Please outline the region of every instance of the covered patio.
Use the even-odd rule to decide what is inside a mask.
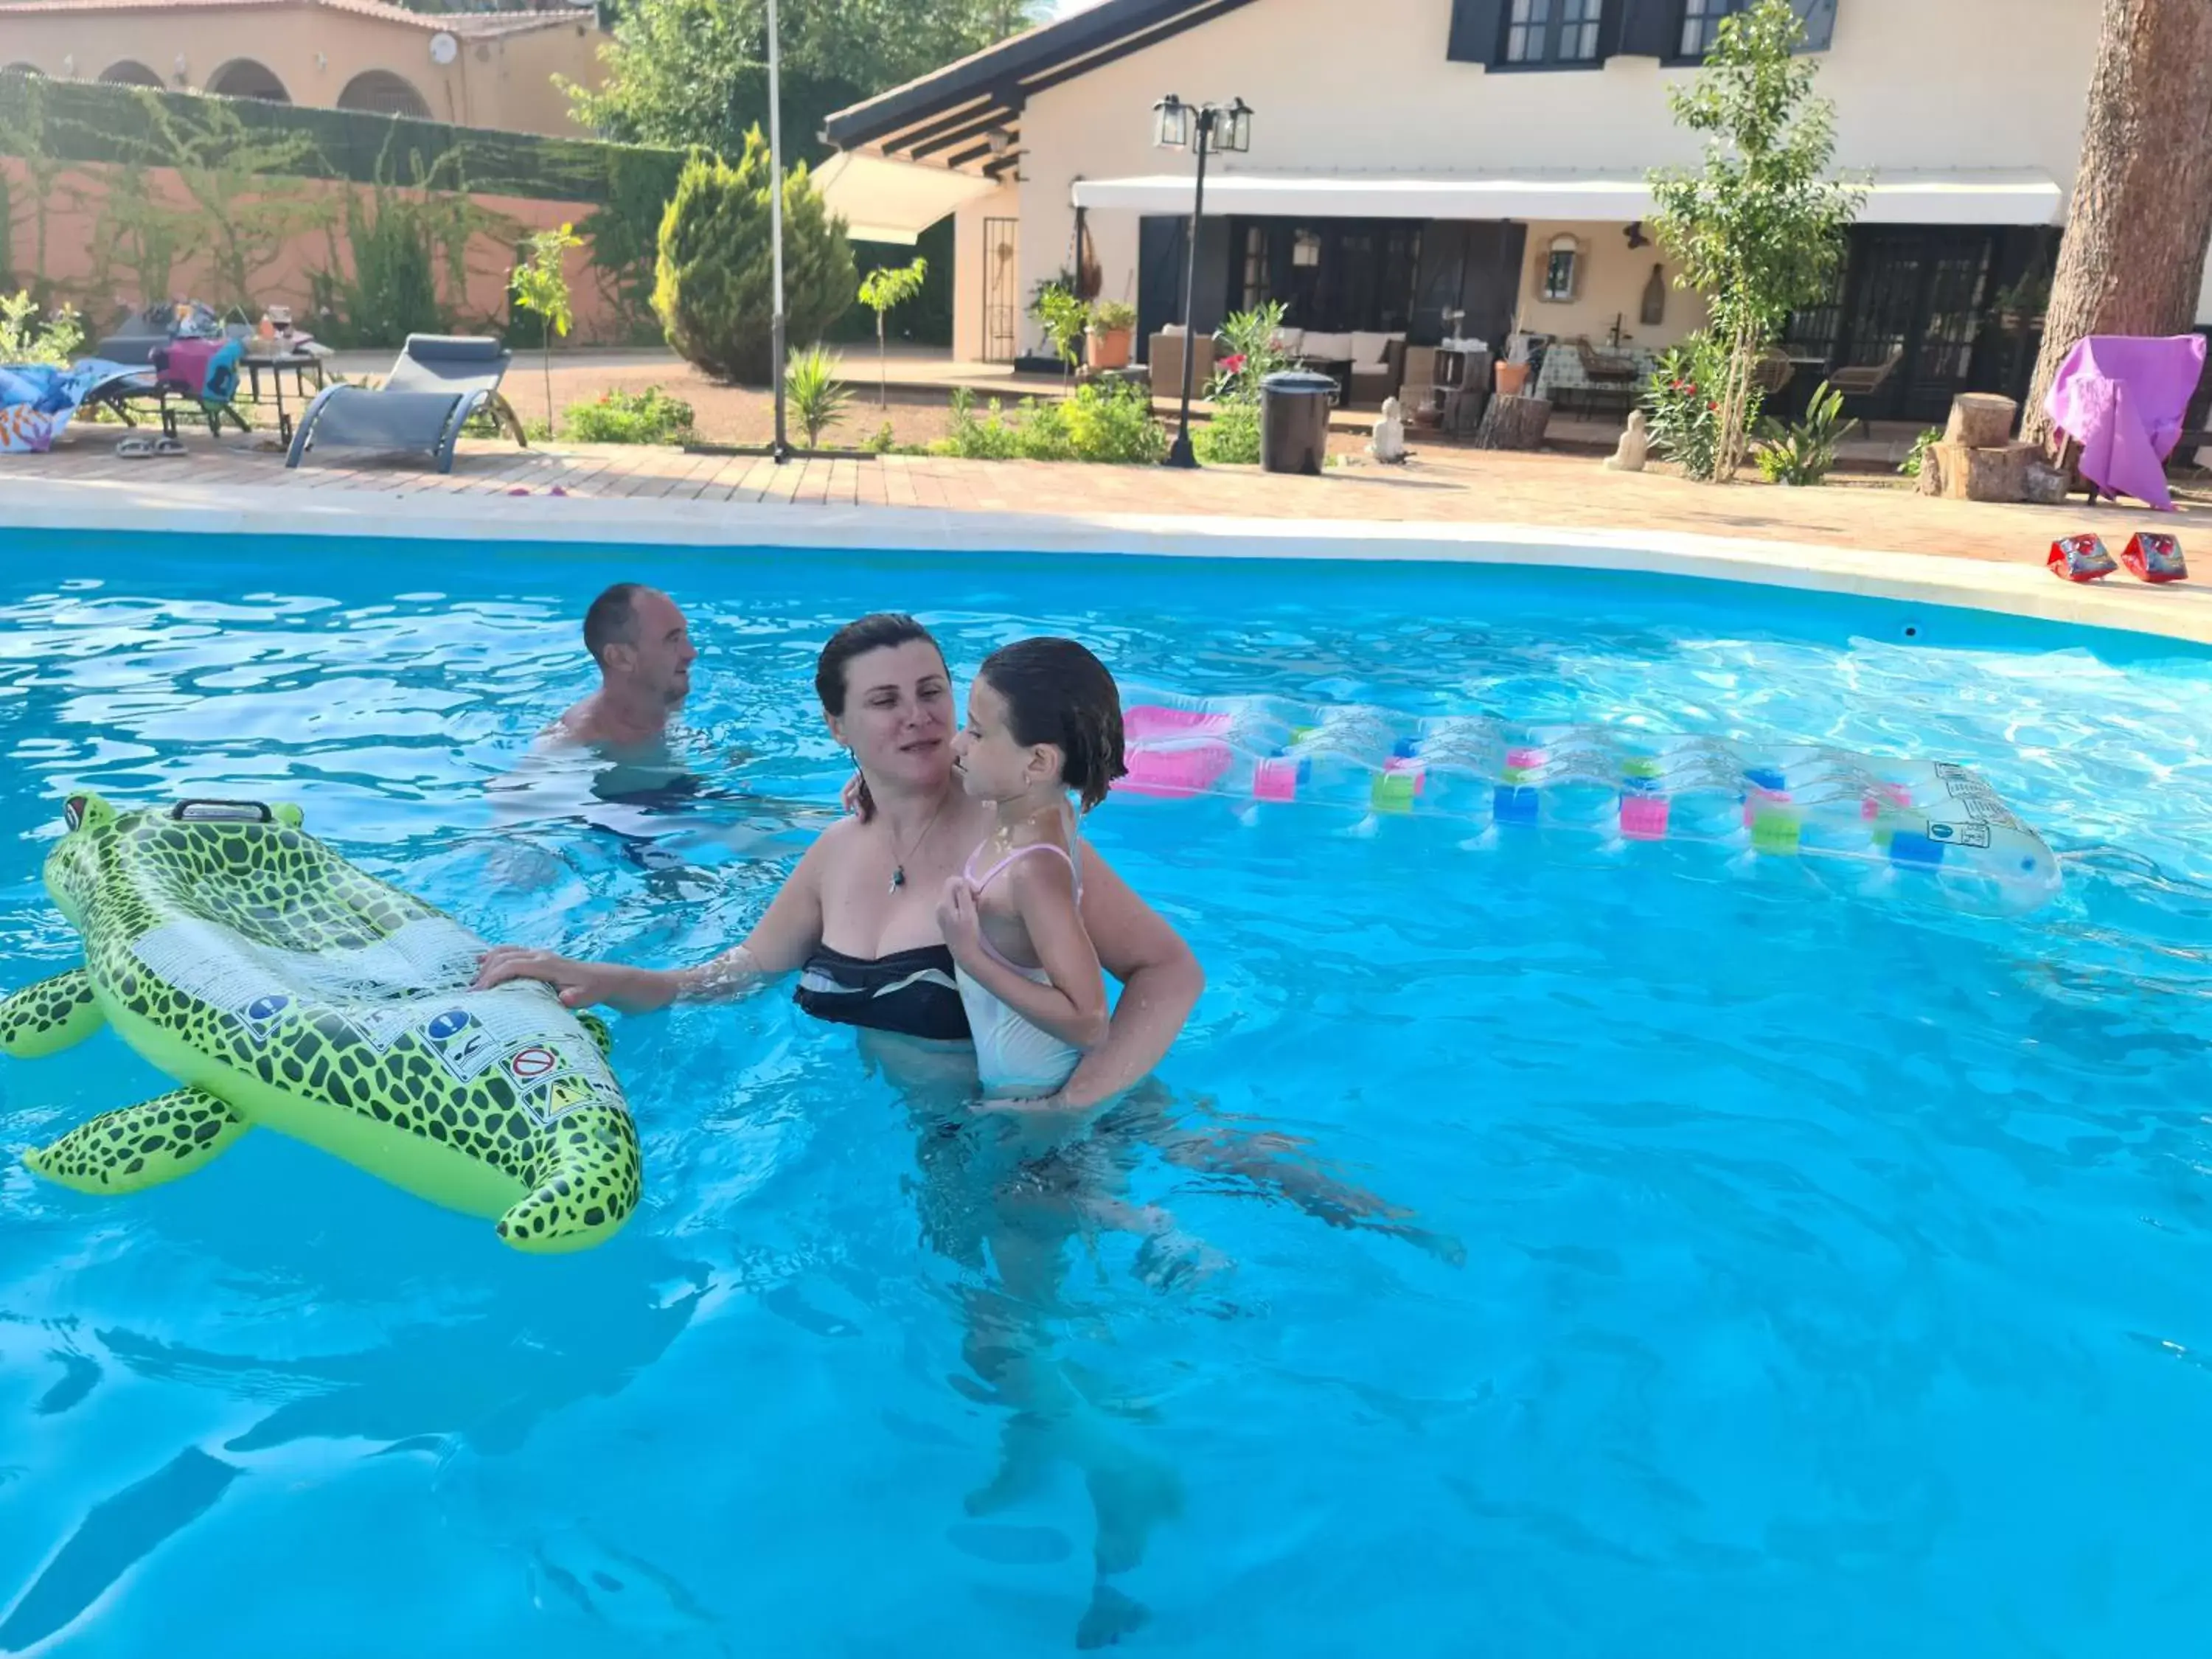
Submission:
[[[1655,204],[1637,169],[1597,173],[1243,173],[1233,168],[1209,177],[1191,307],[1194,327],[1210,332],[1230,313],[1280,301],[1287,326],[1306,337],[1382,336],[1412,351],[1466,337],[1498,348],[1516,330],[1541,354],[1536,391],[1573,413],[1625,412],[1656,356],[1703,321],[1697,296],[1679,291],[1646,227]],[[2064,193],[2043,173],[1883,173],[1874,178],[1829,303],[1795,318],[1768,380],[1778,410],[1795,414],[1818,382],[1842,375],[1849,412],[1862,418],[1936,423],[1960,391],[2024,392],[2040,324],[2014,301],[2053,258]],[[1193,181],[1179,173],[1076,180],[1069,192],[1079,240],[1115,216],[1136,224],[1139,356],[1183,313]],[[1368,380],[1365,407],[1399,389]]]

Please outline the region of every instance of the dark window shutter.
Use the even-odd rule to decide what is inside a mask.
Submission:
[[[1503,0],[1454,0],[1447,56],[1451,61],[1489,64],[1496,61],[1502,36]]]
[[[1671,58],[1680,53],[1681,0],[1626,0],[1618,50],[1619,55]]]
[[[1831,48],[1838,0],[1793,0],[1793,3],[1806,32],[1806,39],[1802,50],[1824,52]]]
[[[1630,0],[1605,0],[1601,18],[1599,61],[1603,62],[1620,53],[1623,27]]]

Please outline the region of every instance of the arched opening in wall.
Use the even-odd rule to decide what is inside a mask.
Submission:
[[[111,65],[98,76],[99,81],[103,83],[145,87],[159,88],[164,85],[160,77],[148,67],[133,60],[123,60]]]
[[[34,65],[25,62],[10,63],[0,70],[0,74],[9,74],[32,77],[43,78],[43,72]]]
[[[228,61],[210,76],[205,85],[205,91],[220,95],[287,104],[292,101],[283,84],[271,70],[255,60],[243,58]]]
[[[342,110],[428,119],[431,113],[427,101],[412,83],[398,75],[383,70],[368,70],[356,76],[345,85],[336,103]]]

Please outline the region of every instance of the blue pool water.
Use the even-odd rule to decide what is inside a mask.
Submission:
[[[1365,840],[1287,814],[1247,826],[1213,805],[1109,803],[1094,838],[1198,947],[1211,985],[1152,1106],[1048,1158],[1021,1204],[980,1175],[999,1154],[775,998],[622,1025],[617,1051],[646,1144],[648,1200],[623,1237],[586,1256],[543,1261],[275,1135],[252,1135],[203,1174],[137,1200],[99,1202],[0,1173],[0,1648],[94,1656],[1026,1656],[1068,1650],[1091,1598],[1094,1534],[1159,1519],[1119,1592],[1150,1611],[1126,1650],[1171,1655],[2080,1655],[2194,1650],[2212,1613],[2196,1467],[2211,1407],[2212,662],[2168,648],[1948,612],[1664,581],[1461,569],[226,543],[19,537],[0,583],[0,981],[60,970],[75,945],[36,879],[64,793],[268,795],[301,801],[312,829],[489,936],[653,961],[704,955],[740,935],[842,781],[807,693],[813,652],[837,621],[886,605],[921,612],[965,675],[994,643],[1040,629],[1080,634],[1126,678],[1206,696],[1245,690],[1431,712],[1581,719],[1951,758],[1978,769],[2063,856],[2063,896],[2030,918],[1988,919],[1831,890],[1798,866],[1522,841],[1468,851],[1447,828],[1397,823]],[[631,575],[676,592],[702,650],[689,740],[703,769],[747,799],[666,819],[646,850],[574,820],[501,818],[484,793],[538,726],[588,685],[574,620],[600,584]],[[60,1059],[0,1065],[0,1143],[20,1147],[162,1085],[106,1035]],[[1188,1166],[1204,1138],[1265,1135],[1278,1172],[1371,1188],[1423,1237],[1328,1224],[1254,1182]],[[1160,1261],[1072,1218],[1092,1194],[1165,1205],[1212,1252]],[[1016,1370],[1054,1461],[1021,1502],[970,1514],[1017,1419]]]

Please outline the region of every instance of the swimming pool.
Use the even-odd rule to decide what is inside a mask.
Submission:
[[[1091,1469],[1121,1519],[1178,1504],[1121,1586],[1151,1614],[1126,1646],[1158,1654],[2108,1653],[2166,1645],[2209,1613],[2189,1465],[2212,1398],[2206,1025],[2212,1014],[2212,661],[2181,648],[1948,611],[1652,579],[1462,568],[651,551],[39,536],[0,577],[0,979],[11,985],[68,965],[74,941],[36,881],[63,793],[263,794],[301,801],[311,829],[490,936],[657,960],[711,951],[752,917],[843,776],[808,696],[812,654],[834,623],[886,604],[922,613],[965,674],[999,641],[1042,629],[1080,634],[1126,678],[1181,689],[1804,740],[1960,760],[1979,770],[2065,859],[2061,898],[2014,921],[1835,895],[1795,865],[1518,842],[1469,852],[1449,827],[1405,823],[1358,839],[1279,813],[1249,827],[1212,805],[1109,803],[1095,839],[1200,949],[1212,982],[1143,1129],[1178,1146],[1229,1114],[1413,1212],[1413,1243],[1175,1167],[1134,1132],[1055,1165],[1054,1181],[1164,1204],[1233,1267],[1147,1278],[1127,1236],[1072,1240],[1054,1208],[996,1213],[968,1147],[778,998],[623,1025],[617,1043],[647,1155],[647,1203],[613,1245],[544,1262],[276,1136],[253,1135],[196,1178],[108,1204],[0,1174],[0,1647],[82,1654],[1028,1655],[1066,1650],[1091,1595]],[[484,794],[535,727],[586,686],[574,618],[617,576],[665,584],[688,606],[703,653],[691,714],[702,769],[750,799],[646,823],[647,842],[567,818],[500,816]],[[973,1515],[1011,1414],[963,1340],[1014,1330],[1087,1440],[1023,1502]],[[106,1036],[60,1060],[0,1067],[0,1141],[23,1145],[158,1085]],[[974,1239],[1018,1225],[1062,1263],[1050,1306],[1013,1305]]]

